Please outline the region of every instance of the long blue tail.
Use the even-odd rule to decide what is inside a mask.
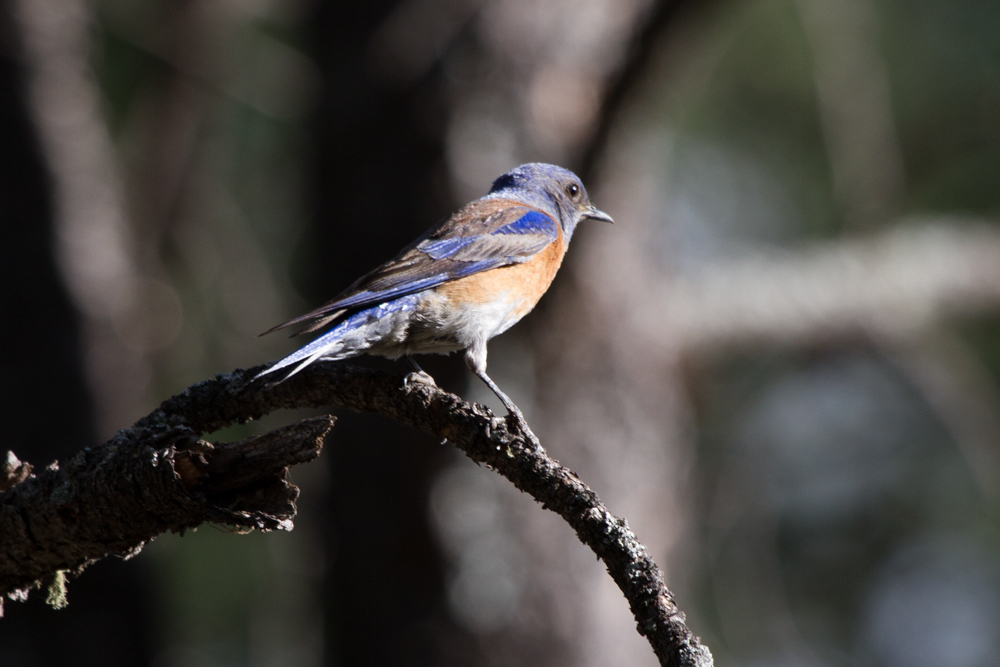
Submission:
[[[254,380],[295,364],[299,364],[282,379],[287,379],[319,359],[330,360],[338,360],[348,358],[362,354],[393,332],[398,322],[398,315],[416,310],[420,294],[409,295],[356,312],[337,324],[329,331],[305,346],[282,359],[256,376]]]

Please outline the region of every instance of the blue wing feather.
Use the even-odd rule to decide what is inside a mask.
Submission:
[[[473,236],[466,237],[455,237],[421,243],[419,246],[419,250],[436,260],[444,259],[453,254],[462,248],[474,242],[479,237]]]
[[[529,211],[516,220],[497,229],[491,234],[539,234],[550,238],[550,241],[554,241],[558,235],[558,231],[555,225],[555,221],[547,215],[533,209],[529,209]]]

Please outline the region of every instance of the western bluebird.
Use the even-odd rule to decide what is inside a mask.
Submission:
[[[486,374],[487,341],[511,327],[532,309],[550,285],[562,261],[575,228],[584,218],[612,222],[611,216],[593,207],[578,176],[555,165],[532,163],[519,166],[497,179],[487,195],[470,203],[402,250],[396,257],[360,278],[328,304],[264,332],[269,333],[292,325],[305,324],[302,334],[332,325],[332,329],[309,344],[274,364],[257,377],[294,366],[287,378],[317,360],[340,360],[365,353],[394,359],[405,356],[420,370],[410,355],[464,350],[466,364],[501,399],[508,411],[524,422],[517,407]]]

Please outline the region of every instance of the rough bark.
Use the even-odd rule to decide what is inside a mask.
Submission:
[[[498,418],[481,405],[468,403],[427,383],[404,380],[388,373],[319,363],[281,384],[267,385],[251,380],[263,367],[237,371],[194,385],[173,398],[99,449],[83,451],[62,470],[54,467],[11,488],[0,500],[5,544],[11,544],[0,563],[0,591],[6,592],[84,565],[110,552],[132,554],[155,534],[208,520],[239,526],[269,529],[284,527],[294,513],[295,490],[283,478],[284,467],[317,456],[321,438],[331,426],[330,418],[313,419],[236,445],[212,447],[195,436],[260,417],[280,408],[335,407],[380,414],[455,443],[471,460],[491,467],[569,523],[580,538],[602,560],[629,603],[640,633],[647,638],[662,665],[712,665],[711,653],[690,632],[658,568],[623,519],[616,518],[575,474],[548,456],[535,438],[521,429],[512,417]],[[49,558],[43,567],[36,525],[47,528],[62,523],[62,541],[48,540],[49,551],[69,551],[74,557]],[[117,493],[119,502],[100,510],[84,504],[84,498]],[[24,511],[37,511],[43,523],[19,524]],[[100,537],[77,543],[77,531]],[[271,474],[258,477],[246,472],[269,467]],[[278,452],[277,443],[301,443]]]
[[[84,449],[66,463],[53,463],[36,475],[9,452],[0,476],[0,521],[0,595],[23,600],[32,588],[50,586],[50,601],[59,601],[67,572],[76,575],[95,561],[112,554],[128,558],[139,552],[146,542],[167,531],[179,532],[208,521],[244,529],[291,529],[298,489],[287,481],[288,467],[318,457],[324,436],[333,425],[333,417],[319,417],[238,442],[214,445],[198,438],[190,427],[151,422],[121,431],[105,445]]]

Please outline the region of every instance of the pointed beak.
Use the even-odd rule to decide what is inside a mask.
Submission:
[[[585,218],[604,222],[614,224],[614,221],[610,215],[592,206],[591,206],[584,215]]]

